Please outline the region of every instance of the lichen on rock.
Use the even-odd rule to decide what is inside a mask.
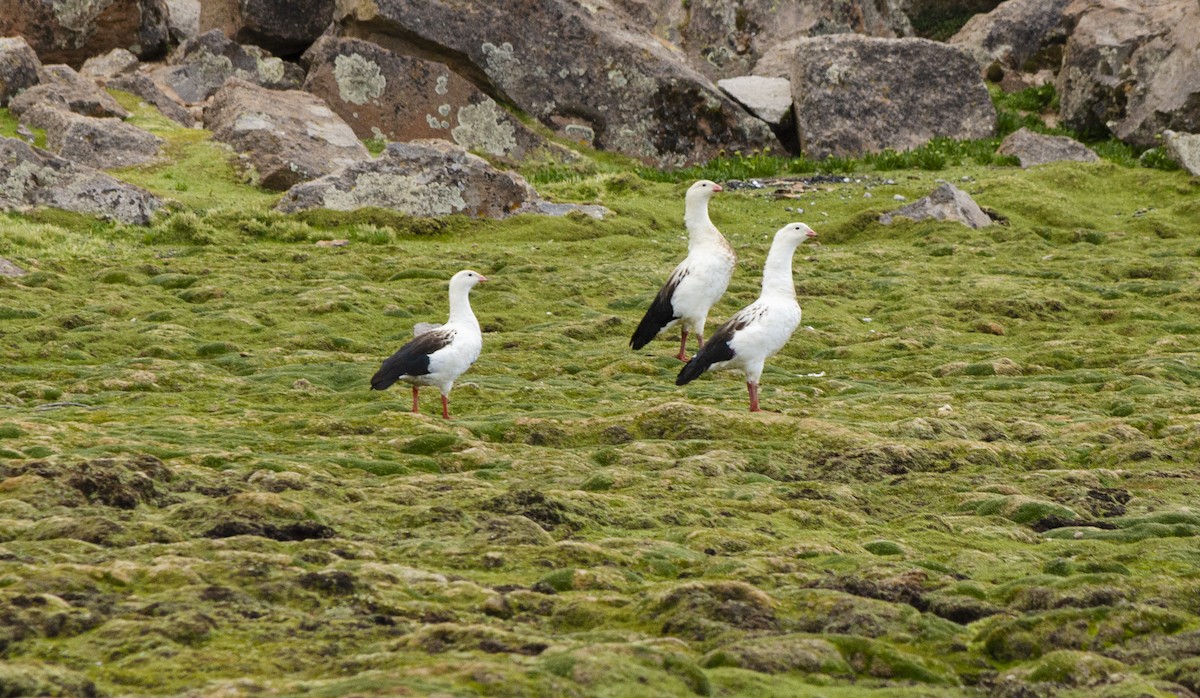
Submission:
[[[356,53],[348,55],[339,55],[335,58],[333,74],[336,81],[341,99],[359,106],[380,96],[387,85],[387,80],[377,63]]]

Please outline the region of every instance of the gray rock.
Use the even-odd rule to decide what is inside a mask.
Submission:
[[[537,135],[497,102],[443,64],[392,52],[371,42],[324,36],[304,56],[309,71],[303,89],[320,97],[352,127],[360,138],[382,138],[392,142],[432,138],[450,140],[467,149],[510,164],[517,164],[533,158],[567,161],[578,159],[576,154]]]
[[[19,37],[0,38],[0,107],[7,107],[10,99],[21,91],[37,84],[39,80],[38,74],[41,64],[35,52],[23,38]]]
[[[646,28],[604,0],[586,5],[570,0],[534,0],[518,3],[464,3],[453,0],[346,0],[337,4],[336,17],[343,35],[419,49],[420,56],[449,65],[499,101],[513,104],[560,133],[592,134],[592,142],[598,148],[624,153],[660,166],[680,166],[706,161],[719,154],[779,146],[768,126],[746,113]]]
[[[785,78],[776,78],[757,76],[741,76],[717,81],[718,86],[754,115],[771,125],[780,125],[788,118],[792,111],[792,97],[790,81]]]
[[[1180,133],[1170,130],[1163,131],[1164,144],[1170,157],[1177,162],[1192,175],[1200,176],[1200,134]]]
[[[0,276],[11,277],[17,277],[25,275],[26,271],[9,260],[0,257]]]
[[[66,65],[46,65],[39,70],[40,83],[16,96],[10,101],[9,110],[20,118],[24,112],[39,104],[54,106],[87,116],[128,118],[129,113],[91,79],[84,77]]]
[[[989,13],[975,15],[947,42],[968,50],[983,71],[996,61],[1007,68],[1024,70],[1027,63],[1042,49],[1053,41],[1062,39],[1061,26],[1064,11],[1071,0],[1008,0]]]
[[[136,70],[139,64],[137,56],[123,48],[116,48],[103,55],[92,57],[85,61],[79,72],[81,76],[95,80],[106,80],[122,74],[130,73]]]
[[[1165,0],[1151,3],[1138,0],[1073,0],[1065,12],[1065,25],[1069,34],[1057,83],[1063,123],[1087,138],[1114,135],[1122,141],[1147,148],[1157,145],[1157,135],[1165,129],[1188,132],[1200,132],[1200,51],[1196,50],[1196,37],[1200,35],[1200,4],[1192,0]]]
[[[551,203],[540,199],[531,186],[516,172],[499,170],[455,144],[442,140],[423,140],[406,143],[391,143],[378,159],[351,166],[323,178],[295,186],[285,194],[277,209],[287,213],[318,208],[341,210],[375,207],[396,210],[415,217],[436,217],[458,214],[479,218],[502,218],[521,213],[561,216],[575,213],[601,219],[611,211],[602,206]]]
[[[25,112],[21,118],[24,122],[44,130],[46,135],[46,149],[74,162],[99,169],[112,169],[148,163],[157,159],[160,153],[161,139],[141,129],[115,118],[100,118],[84,116],[45,104],[39,104]]]
[[[166,0],[168,11],[168,24],[171,36],[178,44],[196,37],[200,34],[200,22],[201,4],[200,0]]]
[[[227,143],[243,156],[244,162],[257,178],[259,185],[269,189],[284,190],[297,184],[328,174],[353,163],[368,160],[371,156],[349,126],[316,96],[297,90],[271,90],[234,77],[214,97],[212,103],[204,112],[204,124],[216,140]]]
[[[313,43],[329,26],[333,17],[335,0],[206,0],[201,3],[199,25],[201,32],[219,28],[227,36],[242,44],[251,44],[275,53],[288,55],[301,52]]]
[[[873,39],[848,34],[800,40],[794,55],[792,87],[799,138],[805,156],[820,158],[830,155],[853,156],[890,149],[901,151],[915,148],[938,136],[960,139],[980,139],[993,134],[996,117],[994,107],[974,61],[963,51],[924,39]]]
[[[276,57],[255,46],[243,46],[231,41],[219,30],[211,30],[181,45],[169,58],[170,67],[164,72],[162,79],[184,103],[195,104],[203,102],[216,93],[229,79],[234,77],[272,89],[297,89],[303,81],[304,73],[299,66]]]
[[[115,0],[93,1],[35,0],[0,0],[0,36],[24,36],[44,63],[65,63],[77,68],[88,58],[102,54],[114,48],[125,48],[145,59],[157,57],[166,51],[169,39],[165,0]]]
[[[161,204],[160,200],[145,190],[119,181],[104,173],[32,147],[20,140],[0,137],[0,210],[21,210],[36,206],[46,206],[93,215],[130,224],[147,224]]]
[[[969,195],[950,184],[946,183],[941,185],[928,196],[898,210],[882,215],[879,220],[883,225],[891,224],[896,217],[904,217],[916,221],[930,219],[955,221],[976,229],[992,225],[991,218],[974,202]]]
[[[1000,154],[1018,157],[1022,168],[1060,161],[1095,162],[1100,160],[1099,156],[1088,147],[1069,137],[1043,135],[1023,128],[1007,136],[996,151]]]
[[[193,127],[197,124],[197,120],[185,106],[170,95],[148,75],[139,72],[118,76],[108,81],[107,86],[113,89],[128,92],[137,96],[146,102],[156,107],[163,115],[179,124],[189,128]]]
[[[692,66],[713,80],[751,74],[786,77],[786,73],[774,74],[760,71],[759,62],[781,45],[797,39],[829,34],[852,33],[885,38],[913,36],[913,29],[902,7],[902,0],[740,0],[736,3],[723,0],[615,0],[641,26],[652,27],[657,36],[679,47]]]

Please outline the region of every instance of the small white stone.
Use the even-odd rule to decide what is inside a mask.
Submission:
[[[906,197],[900,194],[893,195],[893,199],[897,201],[905,201]]]
[[[869,323],[873,321],[873,319],[869,317],[865,317],[861,318],[862,322],[867,323]]]
[[[872,196],[871,192],[864,192],[863,197],[864,198],[872,198]]]

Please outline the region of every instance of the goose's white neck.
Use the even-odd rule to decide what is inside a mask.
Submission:
[[[762,295],[784,296],[793,300],[796,298],[792,271],[792,264],[794,253],[801,241],[793,237],[776,236],[769,250],[763,270]]]
[[[464,323],[474,325],[478,324],[477,320],[474,314],[469,301],[469,287],[455,287],[450,289],[449,300],[450,311],[448,323]]]
[[[720,235],[711,221],[708,211],[709,198],[704,196],[688,197],[686,202],[684,220],[686,228],[689,232],[689,250],[698,245],[714,242]]]

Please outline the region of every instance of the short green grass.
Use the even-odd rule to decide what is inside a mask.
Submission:
[[[1111,695],[1167,695],[1173,684],[1199,691],[1194,667],[1200,588],[1194,469],[1200,455],[1199,182],[1182,173],[1111,161],[1019,169],[985,157],[977,144],[936,143],[942,162],[888,169],[895,153],[839,166],[856,176],[775,198],[773,190],[725,191],[710,212],[741,258],[710,328],[754,298],[771,233],[796,218],[818,230],[821,245],[801,247],[794,266],[804,325],[762,376],[764,414],[748,414],[744,384],[733,374],[710,375],[679,389],[671,335],[636,353],[626,345],[639,316],[685,248],[681,195],[693,176],[733,177],[725,164],[660,177],[605,158],[535,179],[547,197],[608,205],[612,218],[417,221],[379,211],[282,216],[269,211],[276,195],[243,184],[211,141],[139,111],[137,118],[169,140],[170,162],[119,174],[178,202],[145,230],[54,212],[0,215],[0,254],[31,273],[0,281],[0,683],[33,693],[136,695],[253,692],[322,695],[983,695],[1006,682],[1041,683],[1047,691],[1095,679]],[[438,417],[436,393],[423,392],[423,414],[410,415],[408,390],[368,391],[377,364],[410,337],[413,323],[445,319],[447,277],[468,266],[493,278],[471,296],[485,333],[483,356],[452,392],[453,421]],[[948,223],[877,224],[877,214],[929,193],[940,179],[956,182],[1006,222],[977,232]],[[744,159],[756,178],[813,172],[760,155]],[[352,241],[339,249],[314,244],[333,237]]]

